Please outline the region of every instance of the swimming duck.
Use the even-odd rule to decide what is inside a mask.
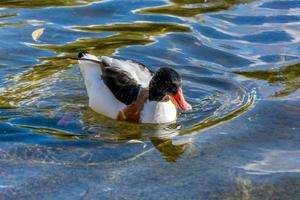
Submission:
[[[105,56],[97,57],[86,52],[80,52],[78,55],[80,70],[84,80],[89,100],[89,105],[91,109],[98,113],[113,119],[144,123],[167,123],[176,121],[178,107],[185,111],[193,108],[185,101],[182,90],[182,82],[181,77],[174,69],[166,67],[160,68],[157,72],[153,73],[143,64],[130,60],[120,60]]]

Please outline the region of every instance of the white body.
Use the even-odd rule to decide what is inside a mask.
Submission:
[[[99,64],[84,60],[80,60],[79,63],[80,69],[83,76],[89,99],[89,105],[94,111],[98,113],[106,116],[113,119],[116,119],[120,111],[123,111],[126,107],[126,105],[118,100],[104,83],[101,77],[102,73]],[[141,110],[140,123],[166,123],[175,121],[177,117],[177,109],[171,101],[164,102],[160,102],[152,101],[147,100],[144,105],[142,112]],[[152,76],[150,72],[139,64],[132,61],[127,61],[119,60],[104,56],[99,59],[104,60],[111,66],[118,67],[126,71],[140,84],[144,87],[148,87],[149,83],[152,78]],[[85,54],[83,58],[100,61],[97,57],[89,54]]]

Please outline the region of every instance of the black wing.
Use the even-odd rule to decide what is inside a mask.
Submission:
[[[105,67],[102,76],[104,82],[118,100],[127,105],[128,105],[137,100],[141,86],[142,85],[139,85],[135,79],[131,78],[129,73],[117,67]]]

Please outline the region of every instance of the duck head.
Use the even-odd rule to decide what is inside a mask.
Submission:
[[[154,75],[149,85],[149,101],[165,101],[170,99],[168,98],[173,98],[181,109],[185,111],[193,109],[192,108],[192,106],[186,102],[183,94],[182,87],[182,82],[181,77],[174,69],[166,67],[162,68],[160,68]]]

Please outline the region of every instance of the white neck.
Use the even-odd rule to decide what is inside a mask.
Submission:
[[[143,123],[167,123],[175,121],[177,117],[177,109],[173,103],[170,100],[166,102],[151,101],[147,100],[144,105],[143,109],[141,113],[141,120],[139,120]]]

